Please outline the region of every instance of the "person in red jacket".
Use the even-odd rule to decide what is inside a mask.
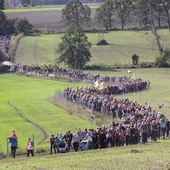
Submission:
[[[34,151],[33,153],[34,147],[34,142],[30,139],[32,138],[29,138],[27,144],[27,157],[29,157],[30,152],[33,157],[34,155]]]

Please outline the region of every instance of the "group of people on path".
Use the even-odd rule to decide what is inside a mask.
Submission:
[[[134,116],[129,119],[127,119],[121,123],[117,123],[113,122],[109,127],[104,126],[95,129],[83,130],[82,131],[80,127],[73,135],[70,131],[67,131],[63,136],[62,133],[57,134],[55,137],[52,133],[50,140],[50,154],[55,153],[59,153],[63,151],[68,153],[71,149],[72,150],[76,152],[78,151],[82,151],[91,149],[95,149],[111,147],[116,147],[132,145],[140,143],[146,143],[149,141],[158,141],[156,140],[163,138],[161,139],[169,138],[170,124],[169,120],[164,115],[160,114],[156,114],[156,112],[152,111],[152,113],[155,116],[148,114],[148,110],[147,113],[143,115],[139,116]],[[64,147],[64,150],[59,150]]]

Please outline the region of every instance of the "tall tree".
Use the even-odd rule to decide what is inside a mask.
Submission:
[[[110,30],[112,29],[113,19],[114,9],[113,4],[113,0],[106,0],[104,4],[103,4],[98,8],[97,8],[95,16],[95,20],[96,19],[98,23],[102,23],[102,24],[105,28],[106,30]]]
[[[150,22],[152,29],[153,35],[155,36],[156,40],[156,44],[158,48],[160,53],[164,52],[163,51],[163,47],[160,41],[160,37],[157,32],[156,25],[155,27],[154,13],[154,9],[153,4],[151,0],[149,0],[148,3],[149,14],[150,18],[149,16],[150,20]]]
[[[4,10],[5,6],[4,5],[4,0],[0,0],[0,10]]]
[[[58,63],[64,62],[67,66],[72,68],[81,69],[85,66],[86,63],[90,61],[91,55],[90,51],[91,43],[89,42],[87,37],[81,29],[78,29],[75,31],[71,29],[69,29],[61,39],[62,39],[62,41],[59,45],[58,51],[60,54],[59,58],[57,60]]]
[[[117,14],[120,19],[121,23],[121,29],[124,29],[125,24],[128,18],[130,18],[130,15],[133,10],[133,5],[134,7],[133,2],[133,0],[114,0],[114,2],[115,10]]]
[[[15,22],[15,29],[17,33],[25,33],[23,34],[28,35],[32,33],[33,25],[29,23],[27,19],[25,18],[21,19],[23,18],[17,18]]]
[[[166,21],[168,25],[169,30],[170,32],[170,0],[160,0],[163,6],[164,12],[165,12],[166,20]]]
[[[6,16],[4,12],[0,10],[0,34],[4,34],[5,29],[4,31],[4,29],[6,21]]]
[[[137,0],[135,3],[135,14],[137,17],[140,24],[140,25],[144,25],[144,27],[148,27],[147,26],[149,23],[149,17],[148,2],[147,4],[148,0]]]
[[[62,10],[62,18],[67,28],[68,28],[76,29],[82,27],[83,24],[88,23],[91,19],[91,10],[87,5],[83,5],[80,0],[70,0],[67,4],[65,8],[63,9]]]
[[[163,13],[164,10],[160,0],[152,0],[152,2],[151,2],[153,7],[154,13],[154,17],[157,19],[158,23],[159,28],[161,25],[161,17]]]

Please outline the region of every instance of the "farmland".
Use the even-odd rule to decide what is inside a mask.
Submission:
[[[26,17],[31,24],[34,25],[35,28],[44,28],[48,27],[49,30],[55,32],[63,32],[64,29],[61,16],[61,11],[63,7],[64,6],[57,6],[59,7],[43,8],[26,8],[16,9],[8,9],[4,11],[8,18],[22,18]],[[96,10],[97,6],[91,6],[91,15],[93,19],[94,15],[94,14]]]
[[[0,93],[1,96],[0,101],[1,108],[0,115],[0,127],[1,129],[0,134],[1,138],[0,143],[0,152],[5,152],[6,148],[6,136],[11,135],[12,128],[17,129],[17,133],[19,137],[19,143],[20,149],[25,148],[25,141],[29,136],[32,137],[33,132],[36,137],[37,148],[40,147],[48,147],[49,136],[53,133],[56,134],[61,131],[63,132],[69,129],[74,131],[80,126],[84,127],[91,126],[91,122],[85,121],[78,117],[71,116],[68,112],[62,109],[57,107],[47,100],[54,95],[56,90],[58,91],[62,91],[70,84],[67,82],[63,82],[47,80],[31,78],[13,75],[4,74],[0,76],[0,84],[1,88]],[[80,84],[74,83],[76,84],[71,85],[75,87]]]
[[[158,54],[157,48],[154,42],[155,42],[153,35],[150,31],[115,31],[102,34],[109,45],[103,46],[97,46],[96,44],[99,38],[99,33],[87,33],[88,38],[92,45],[91,51],[92,57],[91,61],[88,65],[97,64],[102,64],[111,66],[112,65],[120,65],[131,64],[132,60],[131,55],[135,54],[139,55],[139,62],[154,62],[155,58]],[[24,64],[31,64],[35,63],[35,64],[48,62],[49,63],[53,63],[55,59],[60,55],[57,53],[58,43],[61,42],[61,38],[64,34],[53,34],[51,35],[28,36],[21,39],[16,55],[16,62]],[[164,29],[158,31],[161,36],[162,42],[164,45],[164,47],[168,47],[169,37],[168,30]]]
[[[71,130],[72,134],[76,132],[78,127],[85,128],[95,128],[104,124],[106,125],[109,123],[101,120],[100,114],[95,114],[95,119],[99,124],[92,123],[89,115],[90,111],[71,103],[67,103],[62,97],[63,91],[66,87],[78,87],[82,82],[70,82],[66,80],[46,78],[42,77],[31,77],[15,74],[0,74],[0,149],[1,157],[6,151],[6,136],[11,135],[11,130],[16,129],[19,140],[19,149],[17,149],[17,156],[15,160],[9,157],[0,160],[0,169],[7,169],[12,170],[25,169],[23,170],[32,169],[38,170],[61,169],[65,170],[68,169],[88,169],[101,170],[105,169],[109,170],[118,169],[142,170],[149,169],[160,169],[165,170],[170,169],[170,164],[169,139],[163,139],[145,144],[134,145],[103,149],[85,151],[76,153],[72,152],[64,154],[49,155],[49,139],[51,134],[57,135],[60,131],[64,133],[67,130]],[[86,33],[92,45],[91,51],[92,55],[92,59],[89,65],[97,64],[99,65],[103,64],[109,66],[122,64],[123,65],[132,63],[131,56],[135,53],[140,57],[138,62],[153,62],[157,54],[157,50],[154,38],[150,31],[116,31],[112,32],[108,32],[103,35],[110,45],[106,46],[96,46],[99,37],[99,33]],[[118,98],[128,98],[132,101],[137,101],[139,104],[147,106],[149,105],[158,112],[163,113],[170,119],[170,69],[162,68],[152,68],[150,69],[131,69],[135,77],[151,82],[150,88],[144,91],[116,96]],[[28,36],[21,39],[16,54],[16,62],[23,64],[33,65],[41,63],[53,63],[54,59],[58,57],[57,48],[63,34],[53,34],[51,35]],[[10,17],[17,16],[26,17],[30,16],[29,20],[37,27],[55,26],[53,28],[60,30],[60,17],[61,19],[60,9],[56,10],[51,8],[51,13],[47,10],[23,11],[5,11]],[[127,69],[115,69],[112,71],[91,71],[92,75],[128,76],[132,76],[127,73]],[[33,137],[33,133],[35,138],[35,151],[41,151],[35,153],[35,158],[26,158],[26,143],[28,138]],[[169,47],[169,35],[168,30],[163,29],[158,31],[161,36],[161,40],[165,47]],[[56,103],[51,102],[54,95],[56,96]],[[137,150],[137,153],[132,153],[133,148]],[[108,118],[110,122],[113,118]],[[158,107],[163,104],[164,107]],[[115,119],[116,122],[120,120]]]
[[[1,81],[0,82],[1,89],[0,93],[1,97],[0,101],[1,103],[1,122],[0,126],[1,130],[1,137],[0,150],[4,152],[6,147],[5,146],[6,141],[5,137],[10,135],[11,129],[16,129],[19,137],[19,141],[20,149],[24,149],[26,139],[34,133],[36,137],[35,139],[37,148],[47,148],[49,144],[48,141],[51,133],[63,132],[68,129],[72,130],[74,132],[79,126],[83,128],[87,127],[91,127],[91,122],[86,120],[87,119],[82,120],[79,116],[71,115],[67,112],[69,111],[57,107],[51,103],[49,99],[55,94],[55,91],[63,91],[67,86],[77,87],[81,83],[73,83],[71,84],[67,82],[50,80],[51,79],[37,78],[32,78],[26,77],[10,74],[2,74],[0,77]],[[157,110],[165,114],[169,117],[170,109],[169,111],[170,105],[169,104],[170,100],[169,96],[170,86],[169,88],[170,74],[170,69],[141,69],[137,70],[137,69],[132,71],[134,72],[136,77],[141,77],[142,79],[151,80],[151,87],[149,90],[136,93],[129,94],[125,96],[117,96],[121,98],[127,97],[133,101],[137,101],[144,106],[146,102],[152,106]],[[115,72],[107,72],[108,75],[127,75],[126,70],[118,70]],[[162,103],[166,106],[160,110],[158,107]],[[102,74],[106,74],[106,72],[99,72]],[[87,118],[89,113],[86,110]],[[98,72],[93,72],[93,74],[98,74]],[[76,112],[74,109],[72,113]],[[97,127],[94,124],[93,127]]]
[[[5,137],[11,134],[11,129],[15,128],[19,137],[19,148],[16,153],[25,152],[26,141],[28,137],[32,137],[33,132],[35,135],[35,148],[39,149],[43,148],[48,150],[49,144],[49,138],[51,133],[64,132],[69,129],[74,133],[77,129],[77,127],[86,128],[96,128],[96,124],[91,124],[91,122],[81,118],[79,114],[75,115],[74,111],[72,116],[65,110],[54,105],[50,102],[50,98],[54,95],[56,91],[62,91],[66,86],[77,87],[80,83],[70,83],[66,81],[58,81],[42,78],[26,77],[13,74],[0,74],[0,87],[1,85],[0,96],[1,111],[0,118],[1,122],[0,127],[1,129],[0,133],[1,139],[0,148],[1,152],[5,152],[6,148],[6,141]],[[51,155],[40,153],[35,153],[35,157],[28,159],[23,155],[17,156],[16,161],[11,158],[1,159],[0,162],[0,169],[5,169],[7,168],[12,170],[19,169],[75,169],[85,169],[89,168],[102,170],[107,166],[107,170],[118,169],[144,169],[167,169],[170,167],[169,156],[169,140],[161,140],[157,142],[144,145],[140,144],[136,145],[112,148],[75,153],[73,152],[67,154]],[[143,79],[151,81],[151,88],[145,91],[120,96],[116,96],[121,99],[126,97],[143,105],[147,102],[150,105],[157,111],[165,114],[170,119],[170,100],[169,93],[170,89],[169,85],[170,81],[170,69],[135,69],[132,70],[136,77],[140,77]],[[105,74],[114,76],[115,75],[127,75],[127,70],[116,70],[111,72],[101,72],[95,71],[91,74]],[[140,153],[131,153],[131,149],[137,149]],[[164,104],[164,108],[159,108],[159,104]],[[156,153],[159,149],[159,154]],[[70,106],[69,109],[73,109]],[[93,162],[98,162],[97,164]]]

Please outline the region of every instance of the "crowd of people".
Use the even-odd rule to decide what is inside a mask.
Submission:
[[[76,152],[78,151],[82,151],[91,149],[95,149],[111,147],[117,147],[130,145],[134,145],[140,143],[146,143],[149,141],[155,141],[161,138],[169,138],[170,123],[168,119],[162,114],[158,113],[151,109],[151,107],[145,108],[143,107],[138,109],[135,113],[131,114],[131,117],[127,118],[121,123],[117,123],[113,122],[110,126],[103,126],[99,128],[93,129],[86,129],[82,130],[79,127],[77,131],[73,134],[68,130],[63,136],[61,132],[55,136],[52,133],[50,140],[50,154],[55,153],[68,152],[72,150]]]
[[[147,88],[147,83],[141,80],[141,79],[130,81],[130,79],[129,78],[130,83],[129,84],[125,83],[115,84],[110,85],[101,87],[98,90],[98,87],[90,86],[91,87],[73,89],[68,87],[64,92],[64,96],[67,100],[87,107],[92,110],[101,112],[104,115],[113,115],[114,118],[122,118],[123,116],[127,117],[131,112],[135,112],[136,108],[140,107],[140,105],[132,102],[127,99],[118,99],[114,97],[113,96],[113,95],[124,94],[131,92],[135,92],[141,90],[143,90]]]
[[[10,60],[9,53],[8,55],[9,49],[9,45],[12,35],[8,35],[4,36],[0,35],[0,49],[5,55],[7,60]]]

